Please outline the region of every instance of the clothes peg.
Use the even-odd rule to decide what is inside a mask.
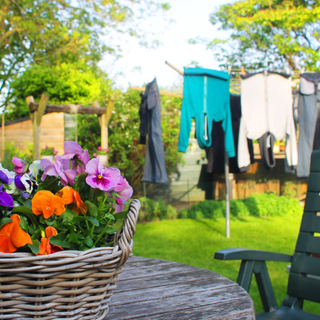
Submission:
[[[242,75],[246,75],[246,73],[243,67],[242,68],[241,66],[240,71]]]

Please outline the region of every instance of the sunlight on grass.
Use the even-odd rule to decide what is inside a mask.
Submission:
[[[227,239],[225,235],[225,219],[213,219],[193,220],[189,219],[165,221],[138,224],[136,234],[134,238],[134,255],[152,258],[159,258],[209,269],[231,279],[236,281],[240,265],[240,261],[220,261],[214,259],[214,253],[219,250],[229,248],[248,248],[272,251],[289,254],[293,254],[302,217],[287,217],[259,218],[255,217],[237,218],[231,218],[231,238]],[[286,289],[288,278],[286,271],[287,263],[277,262],[268,262],[267,264],[279,306],[286,295]],[[256,312],[262,312],[263,308],[255,280],[253,280],[250,292],[255,304]],[[320,314],[320,305],[312,304],[307,302],[303,310]]]

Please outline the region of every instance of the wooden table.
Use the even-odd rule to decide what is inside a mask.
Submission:
[[[110,302],[110,310],[105,320],[134,319],[163,319],[168,320],[193,319],[197,320],[204,319],[223,319],[244,320],[255,319],[254,306],[252,300],[246,291],[237,284],[218,274],[208,270],[164,260],[135,257],[131,257],[123,268],[123,272],[119,275],[119,281]]]

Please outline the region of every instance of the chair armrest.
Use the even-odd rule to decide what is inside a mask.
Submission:
[[[266,251],[246,249],[234,248],[230,249],[226,249],[222,250],[216,252],[214,257],[215,259],[224,260],[241,260],[262,261],[272,261],[287,262],[291,262],[292,260],[292,256],[290,255]]]

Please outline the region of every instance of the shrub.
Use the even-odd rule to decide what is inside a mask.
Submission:
[[[27,146],[27,150],[19,150],[21,149],[15,147],[14,142],[6,142],[5,145],[4,154],[4,158],[1,162],[2,166],[12,172],[14,168],[14,164],[12,162],[12,158],[15,157],[19,157],[19,158],[27,160],[28,162],[32,162],[33,156],[33,146],[34,145],[30,144]]]
[[[175,219],[178,217],[177,210],[173,207],[170,205],[166,205],[164,201],[160,200],[157,201],[149,198],[142,197],[139,199],[141,203],[141,207],[139,215],[139,221],[153,221],[164,220]]]
[[[245,199],[231,200],[230,203],[230,215],[235,217],[256,216],[262,217],[263,216],[273,216],[296,215],[301,215],[303,210],[297,199],[291,199],[286,196],[278,196],[272,193],[265,193],[263,194],[255,194]],[[225,217],[225,201],[206,200],[192,205],[190,209],[181,210],[178,216],[181,219],[188,218],[192,219],[211,218],[220,218]]]

